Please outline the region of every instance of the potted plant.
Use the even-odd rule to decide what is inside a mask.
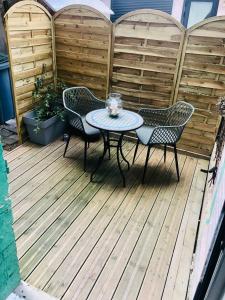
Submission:
[[[64,111],[62,99],[62,95],[63,91],[66,87],[64,83],[60,81],[55,85],[53,83],[46,85],[45,82],[45,76],[43,75],[40,77],[36,78],[35,85],[35,89],[33,93],[34,108],[32,111],[28,112],[23,115],[23,120],[26,126],[29,137],[32,142],[43,145],[47,145],[63,134],[65,125],[64,118]]]

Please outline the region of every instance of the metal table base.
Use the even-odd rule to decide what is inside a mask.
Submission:
[[[127,163],[128,169],[129,170],[130,169],[130,165],[126,158],[125,157],[122,150],[122,145],[124,133],[122,131],[118,139],[114,138],[110,138],[110,131],[100,130],[103,138],[104,143],[104,147],[103,152],[100,158],[99,159],[95,169],[92,173],[91,176],[91,181],[93,181],[93,179],[96,173],[100,167],[103,162],[107,152],[108,152],[109,156],[109,160],[111,155],[110,152],[112,151],[110,151],[112,147],[117,148],[117,162],[121,177],[122,177],[123,182],[123,186],[126,187],[126,182],[125,178],[121,165],[121,159]]]

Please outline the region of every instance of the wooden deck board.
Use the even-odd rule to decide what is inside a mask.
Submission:
[[[31,272],[31,265],[37,264],[46,255],[46,251],[51,249],[54,244],[73,222],[76,218],[79,215],[92,199],[97,192],[101,189],[102,184],[96,183],[89,185],[89,177],[85,172],[81,177],[70,186],[61,197],[57,197],[58,201],[53,204],[42,216],[42,218],[38,219],[32,226],[31,234],[25,239],[22,238],[17,241],[19,255],[23,256],[20,260],[26,262],[21,269],[22,273],[26,276]],[[107,170],[101,173],[102,179],[106,174]],[[23,245],[26,243],[30,246],[27,248]],[[29,250],[25,253],[26,249],[30,249]]]
[[[180,228],[171,263],[171,266],[168,273],[163,294],[163,300],[172,299],[184,299],[186,295],[187,286],[189,279],[190,272],[188,267],[192,264],[192,255],[196,233],[196,227],[198,226],[198,222],[199,212],[201,208],[202,202],[202,194],[204,191],[205,179],[205,175],[199,170],[203,169],[207,169],[208,165],[207,161],[199,159],[197,162],[197,164],[193,180],[185,210]]]
[[[126,175],[127,187],[123,189],[117,166],[116,168],[115,151],[111,160],[105,163],[99,172],[95,182],[90,183],[90,170],[94,168],[96,161],[102,150],[101,143],[91,145],[89,152],[88,172],[84,173],[82,168],[83,144],[79,139],[72,139],[67,158],[63,158],[64,143],[60,140],[46,147],[34,146],[28,143],[5,155],[11,170],[10,179],[10,187],[13,204],[14,222],[22,279],[56,297],[63,300],[80,299],[165,299],[185,299],[191,265],[192,255],[205,182],[205,174],[200,172],[200,168],[207,168],[208,162],[200,159],[179,155],[179,161],[181,173],[181,181],[177,184],[173,153],[168,153],[166,164],[163,163],[163,152],[158,149],[152,151],[145,186],[140,183],[147,148],[141,146],[135,164]],[[134,145],[127,142],[124,146],[124,152],[128,159],[132,160]]]
[[[128,299],[136,299],[147,268],[152,255],[161,230],[167,213],[171,203],[172,197],[176,189],[177,185],[172,177],[167,176],[164,184],[161,188],[154,205],[149,215],[142,233],[123,274],[113,297],[113,299],[120,299],[125,296]],[[182,174],[183,168],[186,158],[185,156],[181,156],[179,160],[180,169]]]
[[[13,197],[14,215],[15,221],[27,210],[32,206],[53,188],[58,184],[57,189],[61,184],[63,189],[65,182],[60,183],[61,179],[68,175],[74,176],[74,174],[69,173],[74,170],[77,165],[77,162],[82,160],[83,156],[83,148],[79,143],[75,144],[76,149],[75,154],[74,151],[74,147],[68,148],[67,153],[67,158],[63,160],[60,157],[53,163],[28,182],[30,183],[21,187],[19,191],[11,196]],[[89,153],[90,156],[96,148],[96,147],[93,147]],[[76,168],[79,176],[81,176],[80,169]],[[19,201],[23,201],[23,205],[18,205]],[[69,182],[67,178],[66,183]],[[74,158],[74,153],[76,160]],[[29,201],[26,199],[29,198]]]
[[[52,258],[54,261],[54,265],[53,272],[61,266],[62,259],[66,258],[70,263],[70,267],[71,269],[72,262],[79,253],[86,259],[85,251],[87,252],[89,247],[90,249],[93,242],[95,243],[94,235],[96,236],[100,233],[102,228],[104,230],[106,224],[103,220],[104,215],[101,214],[107,212],[107,218],[110,218],[109,207],[111,205],[115,209],[122,199],[117,193],[116,200],[114,196],[115,194],[114,192],[120,182],[120,178],[116,177],[112,180],[109,176],[108,179],[105,183],[102,189],[100,189],[93,199],[93,200],[87,207],[79,216],[73,223],[71,227],[62,238],[57,245],[60,249],[60,243],[62,248],[61,248],[64,255],[62,255],[61,251],[56,253]],[[35,281],[37,286],[42,289],[48,282],[49,278],[44,277],[40,277],[38,281]],[[78,249],[77,243],[83,247],[81,253],[80,249],[76,251],[74,257],[69,254],[68,256],[64,254],[71,251],[72,252],[74,248]],[[55,251],[55,249],[52,249],[49,254],[49,257],[44,259],[45,263],[50,258]],[[63,276],[64,280],[69,268],[66,268]],[[81,262],[81,257],[79,257],[79,262],[76,267],[76,269]],[[74,238],[72,240],[68,239],[70,235]],[[95,231],[97,226],[99,226],[99,230]],[[125,189],[123,189],[123,193],[120,195],[124,194]],[[38,269],[41,270],[43,265]],[[99,220],[101,223],[100,225],[98,222]],[[112,214],[112,209],[110,211]],[[53,276],[54,272],[51,274]],[[91,235],[87,235],[91,233]],[[83,243],[81,242],[83,239]]]
[[[113,295],[115,289],[119,282],[119,278],[121,277],[126,266],[132,254],[133,250],[137,244],[142,233],[147,220],[148,216],[151,212],[156,200],[161,187],[160,182],[162,183],[161,178],[165,179],[167,174],[166,171],[166,167],[164,164],[162,172],[157,174],[153,173],[154,179],[152,179],[152,184],[150,189],[149,186],[142,188],[143,193],[139,202],[125,229],[116,246],[110,255],[105,266],[100,275],[95,285],[90,294],[90,299],[94,299],[98,298],[102,299],[106,296],[107,299],[110,299]],[[170,153],[167,158],[170,167],[172,160],[172,154]]]
[[[108,256],[112,250],[114,246],[118,241],[127,223],[135,210],[141,196],[145,188],[139,185],[137,181],[131,180],[127,188],[128,190],[132,185],[132,188],[129,192],[125,194],[125,198],[122,204],[119,208],[114,217],[108,225],[105,231],[101,235],[99,241],[97,238],[98,244],[94,248],[89,250],[88,256],[82,258],[82,260],[80,256],[76,264],[72,265],[72,269],[70,264],[70,260],[68,258],[67,260],[70,266],[69,267],[67,263],[65,266],[67,271],[66,274],[68,274],[67,278],[65,278],[65,272],[61,273],[60,269],[55,276],[61,278],[63,273],[63,286],[69,285],[71,280],[72,275],[77,273],[73,271],[78,271],[77,266],[80,266],[80,262],[85,263],[82,269],[79,273],[76,279],[73,283],[73,286],[77,285],[78,281],[79,297],[81,300],[82,296],[82,292],[86,294],[89,290],[88,287],[92,287],[93,282],[96,278],[91,278],[98,275],[97,270],[101,271],[102,266],[108,258]],[[56,297],[63,297],[63,292],[61,286],[55,285],[53,286],[52,282],[53,278],[48,284],[45,288],[45,290],[53,289],[58,296]],[[74,253],[81,251],[82,245],[80,242],[75,249],[74,247]],[[113,197],[109,200],[114,201],[117,196],[117,191],[115,191]],[[84,241],[89,238],[85,235],[82,241]],[[159,161],[158,155],[155,155],[155,159]],[[87,276],[87,270],[89,270],[88,273],[91,276]],[[121,186],[117,189],[121,190]],[[138,175],[137,178],[141,178]],[[122,195],[124,192],[122,190]],[[94,273],[89,273],[92,271]]]
[[[183,176],[185,180],[181,181],[177,187],[175,192],[173,196],[172,202],[169,209],[164,222],[163,227],[158,238],[155,248],[147,269],[141,288],[139,295],[139,299],[159,299],[162,297],[162,293],[168,270],[170,266],[170,260],[172,256],[177,237],[177,233],[179,230],[180,225],[188,196],[193,176],[196,166],[196,160],[188,157],[185,165],[183,171]]]

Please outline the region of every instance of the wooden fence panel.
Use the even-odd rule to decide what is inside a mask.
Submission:
[[[135,11],[127,14],[118,19],[114,25],[113,36],[113,44],[112,79],[112,90],[121,93],[127,107],[136,110],[142,107],[146,107],[150,106],[157,107],[167,107],[172,104],[180,59],[181,55],[185,30],[179,22],[169,15],[159,11],[145,9]]]
[[[112,26],[110,21],[97,11],[87,6],[76,5],[68,6],[56,13],[53,24],[52,17],[44,7],[35,1],[27,0],[16,3],[7,13],[5,18],[11,68],[15,104],[19,135],[22,136],[22,115],[33,107],[32,95],[35,78],[41,74],[45,64],[47,72],[47,82],[52,82],[55,76],[55,56],[57,68],[57,78],[65,81],[68,85],[89,87],[98,97],[106,99],[109,89],[121,93],[126,107],[133,110],[137,110],[142,107],[167,107],[177,101],[182,100],[192,103],[196,109],[194,116],[186,128],[179,146],[182,149],[208,156],[211,154],[219,121],[219,117],[216,111],[216,105],[219,96],[225,96],[225,17],[215,17],[200,23],[186,31],[179,22],[167,14],[152,10],[140,10],[129,13],[117,20],[113,27],[113,43],[111,48]]]
[[[111,38],[112,24],[104,15],[88,6],[73,5],[64,8],[54,15],[56,55],[57,69],[57,78],[62,80],[70,86],[85,86],[91,89],[96,96],[105,99],[108,94],[109,84],[110,55],[111,49]]]
[[[35,78],[41,75],[43,70],[44,65],[46,70],[46,82],[52,82],[54,77],[54,55],[52,17],[44,7],[35,1],[21,1],[12,6],[5,16],[5,21],[9,53],[11,74],[13,86],[14,101],[17,119],[17,125],[19,137],[21,138],[23,134],[22,119],[22,115],[33,108],[32,94],[34,87]]]
[[[187,30],[181,62],[175,97],[176,101],[183,100],[193,104],[196,109],[195,113],[183,134],[179,147],[183,149],[204,155],[209,156],[212,152],[219,123],[220,118],[216,110],[216,105],[220,96],[225,96],[225,17],[215,17],[206,20]]]

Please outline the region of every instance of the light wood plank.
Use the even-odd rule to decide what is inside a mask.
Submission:
[[[31,264],[33,267],[37,265],[44,256],[47,248],[50,250],[59,238],[67,229],[88,204],[104,183],[98,183],[98,182],[90,184],[89,176],[84,173],[79,177],[77,181],[72,184],[60,198],[59,196],[60,201],[53,204],[48,211],[43,214],[41,219],[39,219],[31,226],[33,229],[30,235],[25,239],[21,237],[17,242],[18,248],[18,256],[21,257],[21,262],[22,266],[21,271],[26,277],[31,271]],[[104,170],[99,177],[103,179],[107,175],[107,170]],[[48,232],[46,232],[48,239],[42,235],[43,230]],[[60,219],[64,219],[63,224],[62,225]],[[29,251],[26,252],[27,246],[28,246]]]
[[[174,177],[170,176],[165,179],[165,184],[161,188],[154,205],[150,213],[146,222],[143,230],[126,267],[113,296],[113,299],[137,299],[138,293],[139,295],[139,290],[148,267],[149,262],[154,251],[154,248],[159,236],[163,226],[166,215],[171,204],[173,195],[177,187],[177,183]],[[183,167],[186,160],[186,156],[181,156],[179,160],[179,164],[181,172],[181,176],[183,176]],[[171,165],[169,170],[173,169],[174,160]]]
[[[90,204],[84,212],[80,214],[66,233],[61,238],[48,254],[37,267],[37,272],[30,275],[28,280],[36,284],[34,285],[43,288],[54,274],[57,269],[64,263],[65,256],[69,255],[71,256],[70,252],[73,251],[74,245],[77,243],[81,244],[81,239],[86,241],[82,243],[83,251],[78,251],[77,255],[85,256],[88,249],[91,249],[91,245],[94,245],[96,239],[95,235],[99,237],[107,224],[112,219],[115,212],[121,204],[124,198],[127,193],[127,189],[122,189],[118,186],[119,184],[118,177],[115,177],[115,172],[112,172],[113,178],[109,178],[104,186],[95,196]],[[52,268],[47,271],[44,276],[40,276],[42,267],[50,258],[52,263]],[[110,187],[109,180],[114,184],[113,189]],[[89,235],[87,240],[87,231],[84,230],[88,227]],[[56,251],[57,247],[61,249],[61,251]],[[130,152],[127,157],[131,156],[132,152]],[[108,211],[107,215],[105,214],[106,210]],[[89,217],[87,217],[87,210],[88,212]],[[118,189],[119,193],[115,193]]]
[[[206,174],[202,173],[200,169],[207,169],[208,165],[208,162],[204,160],[198,160],[197,165],[189,195],[187,204],[181,225],[181,226],[171,262],[163,294],[163,300],[171,299],[185,299],[188,286],[189,278],[190,273],[192,264],[192,254],[194,250],[196,235],[201,208],[204,191],[204,185],[206,181]]]
[[[17,190],[13,195],[13,204],[15,214],[17,211],[17,206],[24,211],[27,206],[31,204],[34,200],[34,195],[37,194],[41,195],[45,190],[40,188],[48,183],[46,181],[50,176],[53,182],[55,178],[54,174],[58,169],[59,168],[66,168],[68,163],[72,164],[71,160],[67,161],[66,160],[62,161],[60,155],[56,160],[39,173],[37,174],[33,177],[27,180],[27,183]],[[81,144],[76,142],[72,140],[69,146],[68,147],[68,153],[70,153],[70,151],[74,151],[74,147],[76,147],[79,154],[83,149],[81,148],[83,148]],[[26,199],[32,197],[31,201],[26,202]],[[21,200],[25,202],[23,206],[20,202],[21,202]],[[40,187],[39,192],[35,190]],[[17,219],[16,215],[14,215],[15,220]],[[48,189],[51,187],[50,182],[49,185]],[[21,204],[18,206],[19,202]],[[21,169],[23,166],[22,164]]]
[[[179,229],[182,218],[185,208],[186,203],[188,198],[190,188],[193,178],[194,173],[196,166],[196,160],[188,157],[186,163],[184,167],[184,175],[183,179],[178,186],[174,194],[173,199],[173,204],[171,205],[166,217],[163,228],[158,239],[157,243],[155,247],[154,253],[149,264],[144,280],[142,284],[138,298],[147,300],[148,299],[160,299],[162,295],[163,291],[164,283],[169,267],[169,263],[171,259],[173,253],[174,247],[177,237],[177,232]]]
[[[154,180],[152,180],[152,185],[147,187],[143,194],[142,193],[141,199],[136,208],[124,231],[122,236],[116,246],[113,250],[108,260],[96,282],[94,288],[91,292],[89,296],[90,299],[110,299],[113,295],[116,288],[119,282],[119,278],[121,277],[126,266],[128,262],[138,240],[142,232],[148,218],[149,214],[152,210],[157,198],[159,192],[161,187],[160,182],[160,177],[163,182],[166,177],[170,165],[173,159],[172,153],[169,153],[167,160],[167,165],[162,169],[162,173],[158,171],[158,173],[154,175]],[[164,175],[162,178],[163,173]]]
[[[65,299],[71,299],[71,295],[73,295],[74,299],[79,298],[81,299],[86,298],[93,284],[96,279],[96,275],[99,273],[118,239],[119,239],[121,233],[126,225],[127,222],[131,216],[139,200],[145,189],[145,187],[140,187],[139,184],[135,184],[130,191],[131,197],[127,193],[125,200],[119,208],[115,216],[112,221],[104,232],[100,240],[91,253],[88,257],[82,270],[78,275],[73,282],[72,289],[72,294],[69,293],[64,296]],[[62,296],[63,289],[63,285],[68,285],[71,281],[71,272],[76,272],[75,266],[77,265],[76,260],[74,260],[74,265],[71,265],[71,261],[68,256],[66,263],[58,273],[56,278],[62,277],[62,274],[64,274],[64,284],[60,285],[60,286],[53,284],[53,281],[49,281],[44,290],[49,292],[51,294],[54,289],[54,294],[58,294],[57,298],[58,297]],[[82,244],[87,240],[85,237],[82,239],[82,243],[78,244],[78,249],[74,247],[74,251],[82,254],[79,249],[83,248]],[[159,162],[160,158],[153,154],[155,163]],[[92,276],[87,276],[87,268],[91,272]],[[121,192],[119,190],[119,197],[121,196]],[[79,257],[77,261],[80,261]],[[128,190],[129,192],[130,186]],[[116,192],[114,196],[116,196]]]

